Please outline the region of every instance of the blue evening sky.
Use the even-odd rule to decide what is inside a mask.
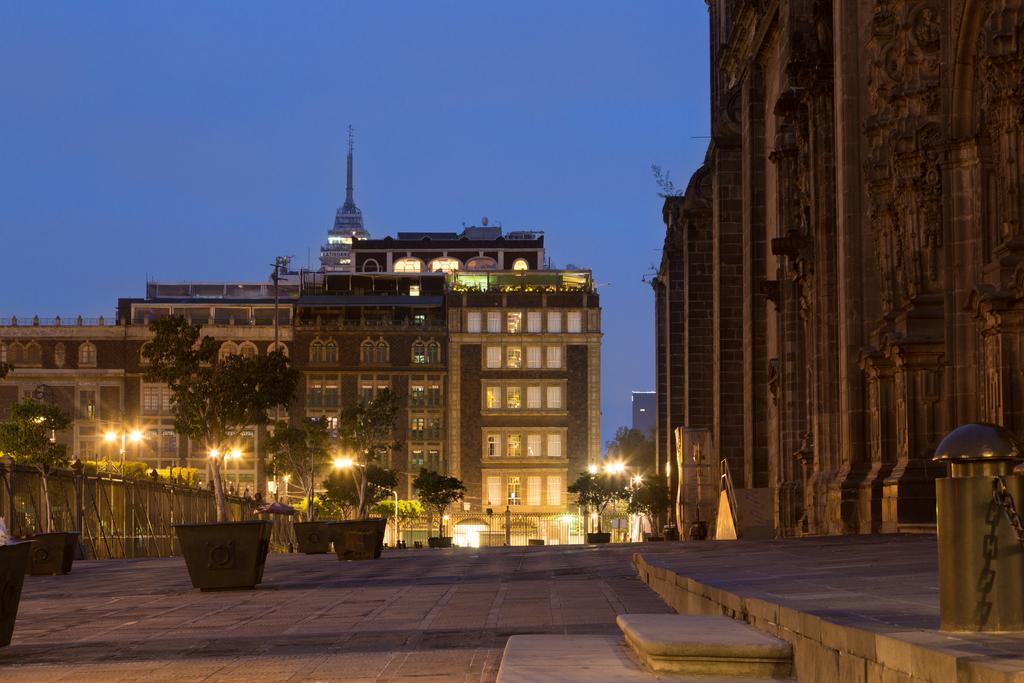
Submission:
[[[662,237],[661,204],[649,165],[661,164],[681,186],[702,160],[709,126],[706,4],[695,0],[456,2],[195,2],[89,2],[3,3],[0,10],[0,239],[4,254],[0,316],[113,315],[118,296],[142,296],[146,280],[265,280],[274,254],[294,255],[301,266],[315,256],[344,194],[345,128],[356,127],[356,199],[375,237],[401,230],[456,230],[485,216],[507,228],[542,228],[554,263],[592,267],[601,286],[604,328],[602,429],[605,439],[630,421],[630,390],[653,390],[653,305],[650,287],[640,280],[658,260]]]

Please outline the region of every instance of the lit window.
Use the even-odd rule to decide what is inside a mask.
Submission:
[[[485,404],[488,409],[498,409],[502,406],[501,387],[497,386],[489,386],[486,390],[486,395]]]
[[[521,434],[509,434],[506,438],[506,456],[512,458],[521,457]]]
[[[488,312],[487,327],[487,331],[490,333],[501,333],[501,316],[500,312],[492,311]]]
[[[516,271],[524,271],[529,269],[529,265],[525,258],[518,258],[513,261],[512,269]]]
[[[559,476],[547,476],[547,504],[550,506],[558,506],[562,505],[562,493],[563,487],[562,478]]]
[[[95,367],[97,363],[97,350],[95,345],[88,341],[82,343],[79,347],[79,355],[78,363],[79,367]],[[31,352],[31,344],[30,346],[30,354]]]
[[[509,368],[513,368],[517,369],[522,367],[522,352],[520,347],[508,347],[506,350],[506,366]]]
[[[419,258],[411,257],[404,257],[406,258],[401,258],[394,262],[393,269],[395,273],[408,272],[423,272],[423,263]]]
[[[572,333],[582,333],[582,312],[578,311],[572,311],[567,314],[567,332]]]
[[[562,457],[562,437],[558,434],[549,434],[547,438],[547,451],[546,453],[547,457],[555,458]]]
[[[487,479],[487,504],[488,506],[501,504],[501,479],[497,476],[489,476]]]
[[[521,389],[518,387],[506,387],[506,407],[509,409],[519,409],[521,406]]]
[[[256,346],[251,342],[243,342],[239,348],[239,352],[242,357],[247,358],[253,358],[257,356],[258,352]]]
[[[557,346],[548,346],[546,349],[546,362],[547,368],[562,368],[562,360],[561,347]]]
[[[409,296],[420,296],[421,289],[420,285],[410,285],[409,290]]]
[[[472,333],[481,333],[481,313],[478,311],[471,311],[467,313],[467,332]]]
[[[547,389],[547,409],[562,409],[562,390],[561,386],[549,386]]]
[[[413,344],[412,351],[412,362],[415,364],[421,364],[426,363],[426,344],[422,341],[417,341]]]
[[[421,385],[412,385],[410,388],[410,405],[417,407],[421,407],[425,405],[425,386]]]
[[[507,505],[512,506],[516,506],[522,504],[521,493],[521,488],[520,477],[516,476],[512,476],[508,478],[507,489]]]
[[[547,315],[547,332],[552,333],[561,333],[561,312],[551,312],[549,311]]]
[[[506,314],[506,331],[513,334],[521,332],[522,318],[522,313],[518,312],[510,312]]]
[[[526,348],[527,356],[527,368],[542,368],[542,351],[541,347],[535,346],[530,346]]]
[[[541,434],[530,434],[527,438],[527,456],[532,457],[539,457],[541,454]]]
[[[500,456],[500,437],[495,434],[489,434],[486,438],[486,456],[492,458]]]
[[[426,420],[422,417],[416,417],[411,419],[410,424],[410,434],[412,439],[422,440],[424,437],[424,433],[426,426]]]
[[[502,349],[498,346],[488,346],[486,352],[486,364],[487,368],[501,368],[501,359]]]
[[[415,449],[411,451],[411,467],[416,468],[424,467],[425,463],[424,456],[424,451],[421,449]]]
[[[537,386],[529,386],[527,389],[527,409],[538,410],[542,408],[541,399],[541,387]]]
[[[347,245],[351,245],[353,240],[351,236],[344,236],[340,239],[341,243]]]
[[[538,476],[529,476],[527,479],[527,493],[526,504],[532,506],[538,506],[542,505],[542,477]]]
[[[527,314],[527,331],[530,333],[540,333],[541,331],[542,316],[540,311],[529,311]]]
[[[238,346],[233,342],[229,341],[222,344],[219,350],[218,359],[222,361],[226,360],[229,356],[238,355],[239,351]],[[80,363],[81,365],[81,358]]]
[[[478,256],[469,259],[466,264],[466,268],[470,270],[493,270],[497,269],[497,263],[493,258]]]
[[[440,257],[430,261],[430,272],[438,272],[447,273],[461,269],[461,262],[457,259],[450,257]]]

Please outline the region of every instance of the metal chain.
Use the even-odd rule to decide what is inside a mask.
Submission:
[[[1015,533],[1020,544],[1024,549],[1024,525],[1018,513],[1014,499],[1012,495],[1007,488],[1005,480],[1001,475],[994,478],[993,487],[993,501],[1002,508],[1005,516]]]

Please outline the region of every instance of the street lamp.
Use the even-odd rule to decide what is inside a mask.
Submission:
[[[123,428],[119,431],[107,431],[104,435],[104,440],[109,443],[114,443],[120,438],[120,472],[123,477],[124,473],[126,450],[126,441],[137,444],[143,439],[143,435],[141,431],[137,429],[127,430]]]

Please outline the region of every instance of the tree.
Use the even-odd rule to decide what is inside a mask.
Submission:
[[[283,422],[277,424],[266,443],[267,450],[275,456],[267,467],[269,474],[290,474],[295,482],[301,487],[305,494],[306,508],[305,513],[307,521],[312,521],[314,516],[313,499],[317,473],[326,463],[329,452],[329,443],[331,438],[325,420],[314,418],[305,418],[299,426],[293,426]]]
[[[629,488],[627,511],[631,514],[643,515],[647,517],[653,530],[655,525],[655,519],[665,514],[671,506],[671,495],[667,481],[662,477],[651,477]]]
[[[463,499],[466,491],[466,487],[461,480],[422,468],[413,483],[413,487],[418,491],[418,496],[421,502],[438,513],[439,537],[443,536],[444,531],[443,522],[444,515],[450,504]]]
[[[598,533],[602,533],[601,516],[608,505],[613,502],[626,499],[627,490],[621,478],[612,474],[602,473],[597,474],[586,471],[581,473],[575,482],[567,488],[570,493],[576,494],[578,503],[585,511],[594,510],[598,516]]]
[[[417,500],[397,500],[397,516],[396,512],[396,502],[392,499],[384,499],[373,505],[372,512],[376,515],[395,521],[395,540],[399,537],[401,528],[422,517],[424,510],[422,503]]]
[[[631,465],[640,472],[653,473],[655,468],[656,454],[656,444],[643,431],[627,427],[620,427],[615,434],[615,438],[606,444],[608,455],[615,457]]]
[[[380,391],[371,401],[359,401],[343,408],[340,414],[337,439],[342,451],[350,455],[353,461],[352,474],[358,493],[357,518],[365,519],[369,504],[367,497],[368,475],[370,466],[383,460],[385,456],[398,447],[393,438],[394,427],[399,408],[397,397],[388,389]]]
[[[391,496],[397,484],[397,474],[393,471],[372,463],[364,467],[352,467],[361,471],[362,476],[360,480],[354,476],[354,472],[340,471],[332,472],[324,481],[324,499],[348,516],[348,512],[354,509],[358,511],[361,499],[365,504],[366,510]],[[359,492],[362,480],[362,494]],[[361,514],[357,514],[358,518],[363,518]]]
[[[181,316],[166,316],[149,325],[155,337],[144,347],[143,356],[149,365],[145,373],[146,381],[164,382],[170,389],[175,428],[178,433],[201,444],[210,453],[218,523],[226,520],[227,515],[222,470],[225,461],[236,447],[241,431],[247,427],[267,424],[269,408],[288,404],[294,396],[299,377],[298,371],[291,367],[287,356],[279,349],[265,355],[243,356],[234,354],[218,359],[218,342],[210,336],[200,337],[201,329]]]
[[[66,429],[73,423],[70,416],[59,406],[27,399],[11,406],[9,421],[0,424],[0,452],[8,454],[17,461],[36,466],[40,473],[43,491],[40,527],[44,534],[52,530],[52,517],[48,486],[48,475],[51,470],[67,466],[68,462],[66,445],[57,443],[55,439],[56,432]]]

